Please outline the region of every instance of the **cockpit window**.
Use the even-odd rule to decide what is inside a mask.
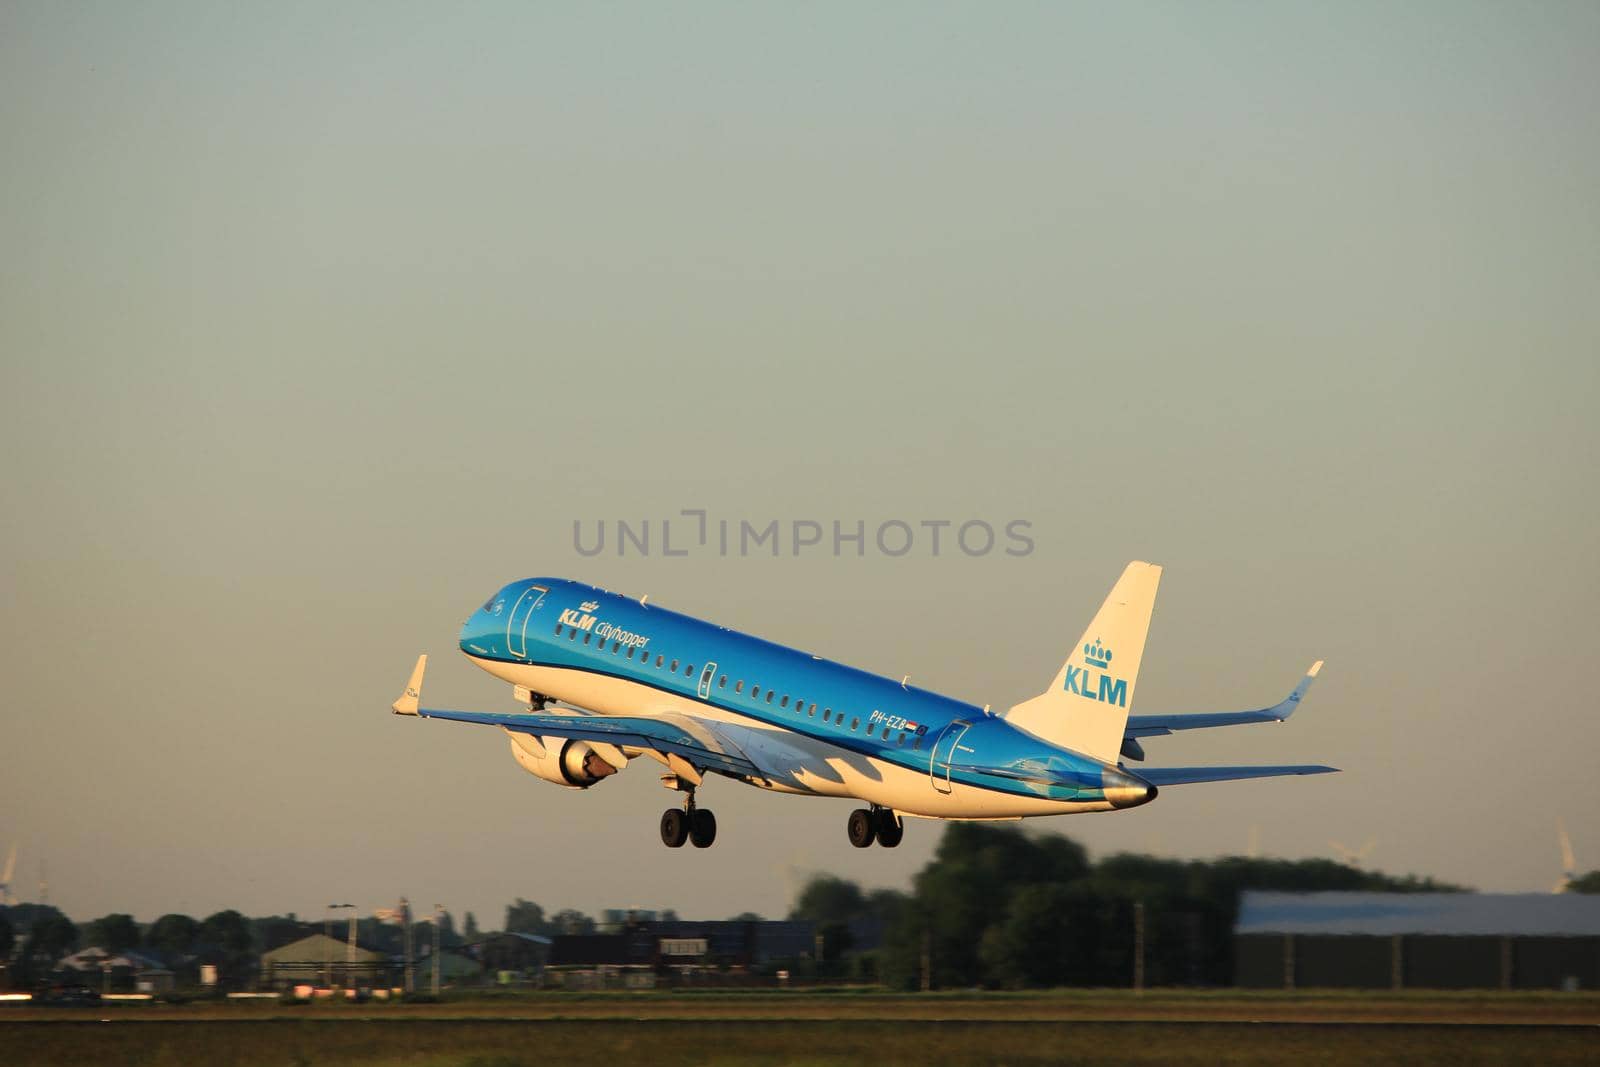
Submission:
[[[492,615],[497,615],[502,612],[504,605],[504,598],[497,594],[484,604],[483,610]]]

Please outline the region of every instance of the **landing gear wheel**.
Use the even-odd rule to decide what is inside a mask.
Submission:
[[[670,848],[681,848],[689,837],[690,829],[689,820],[685,812],[676,808],[663,811],[660,822],[660,833],[663,844]]]
[[[713,812],[708,809],[695,808],[689,814],[689,838],[694,847],[703,849],[712,846],[716,836],[716,822]]]
[[[872,813],[866,809],[856,809],[850,813],[847,825],[847,832],[851,844],[858,848],[869,848],[872,844],[876,833],[875,820]]]
[[[879,845],[885,848],[895,848],[902,842],[904,831],[904,823],[897,818],[892,810],[886,809],[877,809],[875,813],[876,819],[876,838]]]

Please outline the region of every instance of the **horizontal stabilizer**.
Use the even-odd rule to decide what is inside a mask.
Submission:
[[[1174,731],[1217,727],[1264,722],[1284,722],[1292,715],[1323,666],[1323,660],[1314,662],[1305,675],[1285,699],[1270,707],[1246,711],[1211,713],[1194,713],[1163,715],[1131,715],[1125,729],[1125,737],[1142,737],[1168,735]]]
[[[1320,765],[1290,765],[1286,766],[1258,766],[1166,768],[1141,768],[1136,772],[1139,778],[1159,787],[1177,785],[1283,776],[1306,775],[1338,772],[1338,768]]]

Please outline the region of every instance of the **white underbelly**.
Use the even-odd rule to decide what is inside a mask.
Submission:
[[[648,716],[677,713],[720,724],[723,732],[766,776],[755,785],[790,793],[858,799],[911,815],[955,819],[1003,819],[1111,810],[1106,802],[1080,803],[1021,796],[945,781],[931,771],[931,752],[918,752],[911,767],[861,754],[822,739],[782,729],[714,705],[613,676],[577,669],[487,660],[468,655],[471,662],[500,679],[586,710],[610,716]]]

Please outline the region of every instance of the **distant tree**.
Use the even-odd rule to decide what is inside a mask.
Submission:
[[[1084,952],[1093,950],[1093,931],[1083,920],[1092,920],[1091,902],[1072,886],[1039,882],[1020,887],[1012,897],[1005,915],[985,930],[978,949],[984,983],[1016,988],[1064,985],[1074,976],[1070,965],[1081,959]]]
[[[274,916],[253,918],[246,920],[251,932],[253,945],[263,951],[268,951],[278,948],[309,935],[314,929],[310,926],[299,922],[292,913],[288,916]]]
[[[591,917],[575,909],[563,909],[551,917],[550,925],[556,933],[572,935],[580,935],[593,934],[595,930],[595,922]]]
[[[23,953],[29,960],[38,959],[52,963],[75,950],[79,943],[78,931],[75,925],[61,913],[57,912],[38,918],[32,925]]]
[[[440,942],[443,947],[456,947],[462,943],[462,937],[456,932],[453,916],[448,910],[441,910],[438,917]]]
[[[1396,877],[1318,859],[1302,861],[1225,858],[1214,861],[1186,861],[1119,853],[1092,865],[1082,847],[1061,836],[973,822],[947,826],[932,860],[916,874],[910,896],[880,890],[862,899],[854,884],[826,876],[813,879],[801,893],[794,915],[823,923],[865,912],[888,920],[877,972],[892,985],[915,987],[926,959],[935,986],[1127,985],[1131,980],[1135,916],[1142,908],[1145,933],[1145,980],[1152,984],[1227,985],[1233,972],[1233,930],[1243,890],[1418,892],[1461,891],[1459,887],[1413,876]]]
[[[36,922],[47,917],[65,917],[60,910],[51,905],[26,902],[9,906],[6,910],[7,916],[17,936],[21,937],[29,933]]]
[[[894,889],[880,888],[868,892],[864,900],[864,914],[869,917],[889,921],[895,919],[906,906],[909,898],[905,893]]]
[[[548,935],[550,927],[545,917],[544,909],[539,904],[519,898],[512,904],[507,906],[503,930],[508,933],[520,933],[534,935]]]
[[[188,953],[195,944],[200,934],[200,924],[190,916],[172,913],[159,917],[145,933],[143,944],[148,948],[180,954]]]
[[[1595,894],[1600,893],[1600,870],[1594,870],[1580,877],[1573,879],[1567,887],[1567,891],[1588,894]]]
[[[934,983],[940,987],[971,986],[981,981],[986,967],[979,951],[986,928],[1006,917],[1012,896],[1021,886],[1033,883],[1066,884],[1085,878],[1091,869],[1084,849],[1067,838],[1044,834],[1032,834],[1015,827],[956,822],[946,829],[933,859],[915,878],[915,907],[906,909],[900,923],[914,925],[929,938]],[[903,954],[909,948],[920,957],[921,937],[909,938],[903,929],[897,941],[902,953],[896,969],[899,973],[920,971],[920,960],[907,960]]]
[[[254,947],[249,921],[236,910],[229,909],[212,914],[200,923],[196,939],[201,943],[213,946],[232,956],[242,956],[250,953]]]
[[[762,916],[756,913],[750,911],[746,911],[732,917],[727,921],[734,922],[760,922],[764,921]]]
[[[855,883],[832,875],[820,874],[812,877],[803,887],[789,916],[790,920],[807,920],[820,923],[830,921],[845,922],[863,913],[865,906],[865,898],[860,887]]]
[[[464,917],[463,933],[464,939],[468,942],[477,942],[480,938],[480,932],[477,921],[473,912],[467,911]]]
[[[673,909],[668,908],[661,911],[659,917],[659,921],[664,922],[676,922],[680,921],[678,913]]]
[[[15,934],[4,908],[0,908],[0,960],[9,959],[15,940]]]
[[[819,963],[834,963],[853,947],[854,941],[847,921],[834,919],[820,921],[815,924],[816,936],[821,942]]]
[[[113,913],[87,924],[82,931],[82,940],[86,945],[101,947],[114,955],[138,947],[141,940],[139,927],[130,914]]]

